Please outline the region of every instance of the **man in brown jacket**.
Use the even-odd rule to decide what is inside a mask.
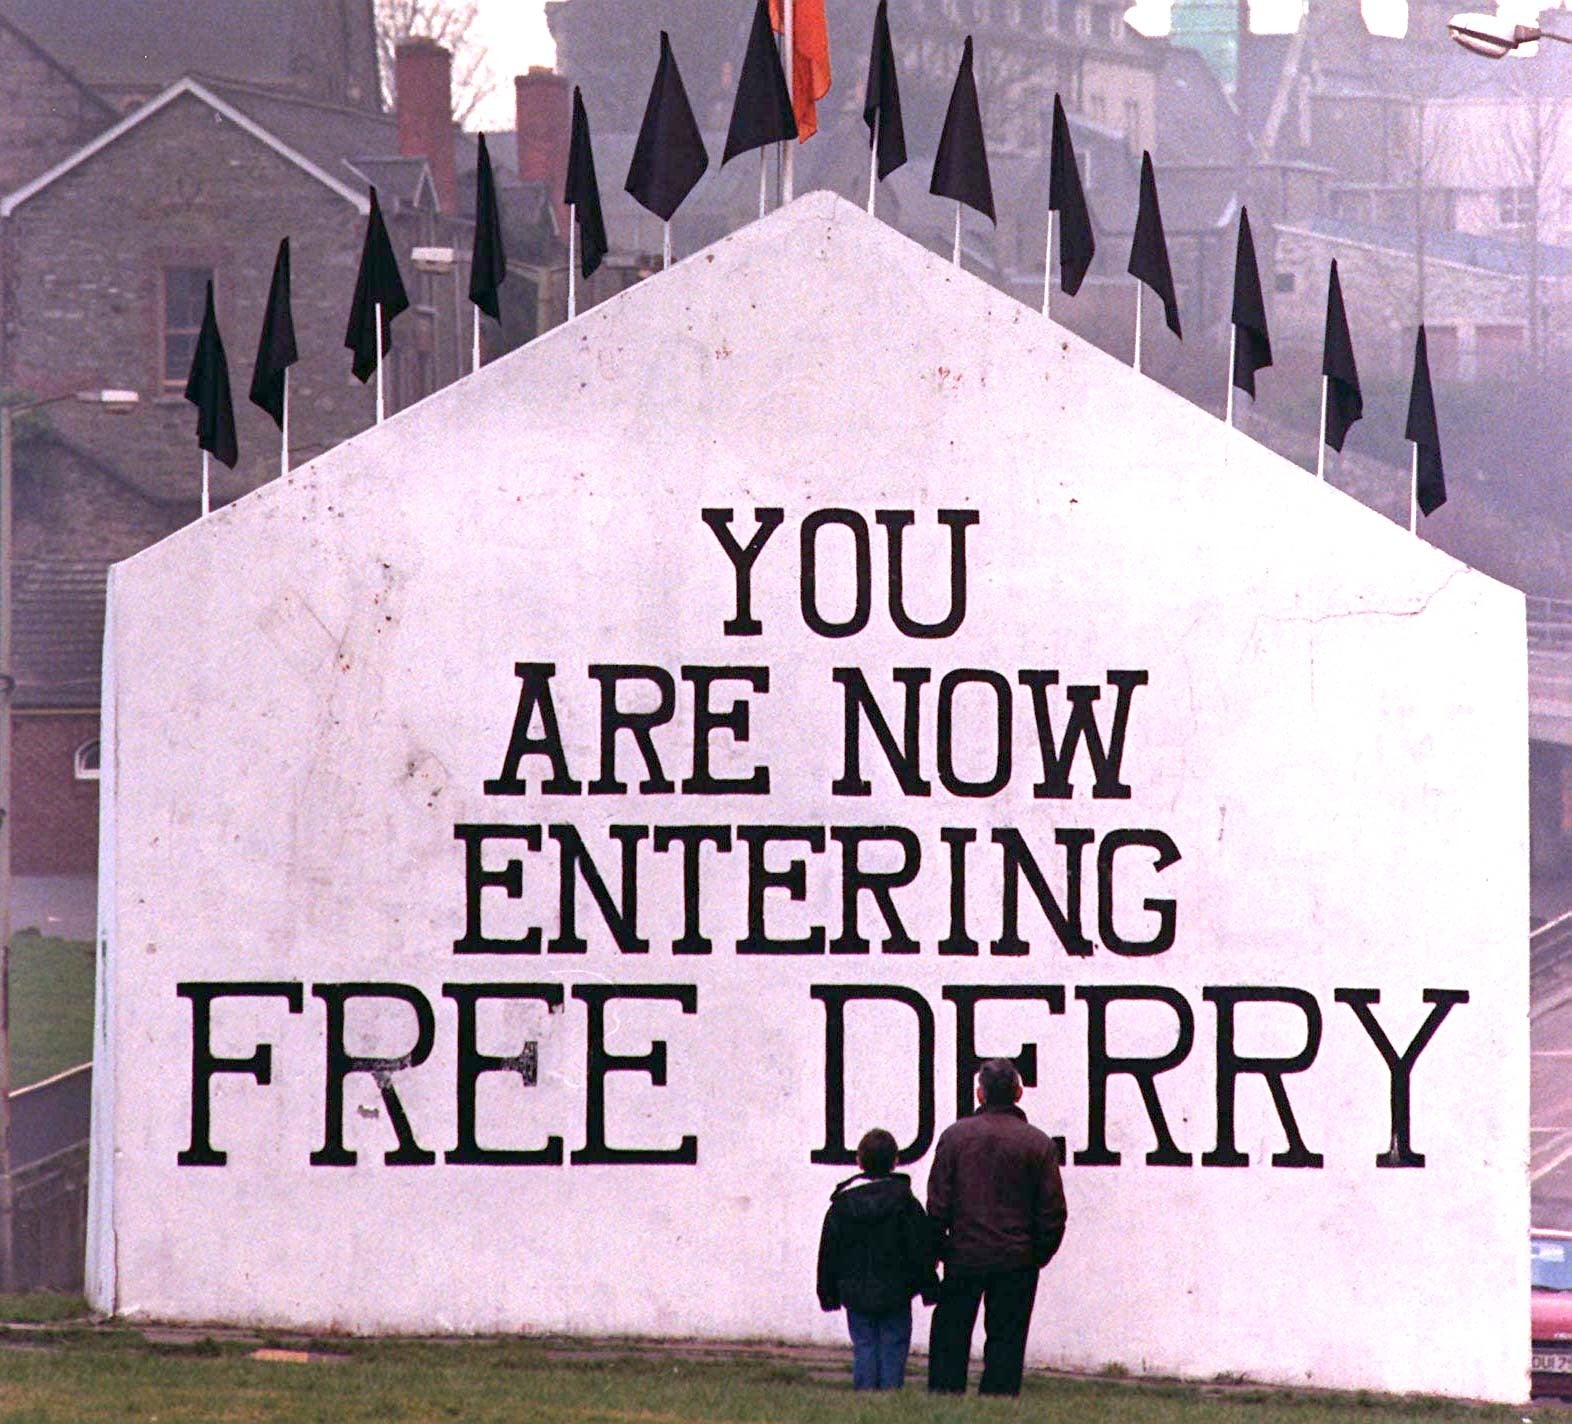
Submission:
[[[1010,1059],[991,1059],[978,1072],[978,1111],[948,1127],[938,1141],[928,1180],[927,1210],[938,1239],[945,1274],[930,1330],[929,1391],[964,1394],[970,1346],[979,1306],[984,1305],[984,1367],[979,1387],[981,1394],[1014,1395],[1020,1392],[1026,1339],[1040,1270],[1052,1259],[1063,1237],[1067,1213],[1055,1149],[1049,1137],[1030,1124],[1017,1104],[1022,1094],[1021,1078]]]

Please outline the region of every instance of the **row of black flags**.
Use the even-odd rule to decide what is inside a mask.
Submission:
[[[667,36],[662,31],[658,65],[625,184],[627,192],[665,223],[665,261],[670,261],[670,220],[708,167],[708,157]],[[345,339],[358,380],[377,379],[377,420],[384,416],[382,359],[392,347],[391,323],[409,304],[374,187]],[[796,138],[797,124],[765,1],[757,2],[722,161]],[[996,221],[969,35],[940,135],[929,191],[957,202],[954,261],[960,261],[960,209],[965,205]],[[1049,168],[1049,227],[1043,310],[1048,313],[1056,225],[1060,291],[1075,297],[1096,253],[1094,230],[1063,105],[1055,95]],[[575,315],[575,271],[588,281],[609,251],[585,107],[575,87],[564,199],[569,208],[569,313]],[[203,513],[208,509],[207,454],[233,467],[238,455],[227,368],[210,288],[185,394],[198,408],[198,441],[203,458]],[[1273,364],[1265,307],[1248,214],[1242,207],[1238,224],[1226,421],[1232,426],[1234,389],[1255,397],[1255,375]],[[905,134],[886,0],[880,0],[875,17],[863,113],[870,144],[869,212],[874,210],[876,184],[906,163]],[[1330,266],[1322,367],[1322,409],[1317,474],[1323,478],[1325,446],[1341,451],[1349,429],[1363,416],[1363,401],[1335,258]],[[282,438],[281,468],[288,470],[288,368],[298,359],[290,309],[289,243],[279,244],[249,395],[279,426]],[[1126,271],[1137,279],[1134,366],[1141,369],[1141,293],[1148,288],[1162,302],[1166,326],[1182,340],[1181,322],[1150,153],[1142,154],[1137,218]],[[1414,444],[1410,527],[1416,510],[1430,515],[1447,497],[1423,325],[1417,332],[1405,437]],[[499,289],[507,273],[502,231],[489,155],[481,134],[476,179],[476,217],[469,296],[475,308],[474,365],[479,365],[479,312],[500,320]],[[765,202],[761,153],[761,213]]]

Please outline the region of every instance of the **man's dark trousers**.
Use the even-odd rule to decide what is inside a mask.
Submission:
[[[930,1327],[928,1388],[934,1392],[965,1393],[971,1341],[980,1303],[984,1312],[984,1366],[979,1388],[980,1394],[1015,1395],[1020,1392],[1027,1333],[1040,1271],[1036,1265],[1006,1269],[969,1270],[947,1267]]]

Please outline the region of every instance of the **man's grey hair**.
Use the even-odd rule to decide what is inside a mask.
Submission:
[[[1013,1061],[1007,1058],[996,1058],[984,1061],[978,1069],[977,1079],[986,1105],[1009,1105],[1013,1104],[1022,1085],[1021,1077]]]

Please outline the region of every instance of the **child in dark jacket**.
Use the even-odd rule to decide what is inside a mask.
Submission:
[[[911,1299],[919,1294],[928,1305],[937,1299],[938,1287],[932,1238],[926,1214],[912,1192],[908,1176],[894,1172],[898,1148],[891,1133],[875,1128],[863,1136],[857,1151],[859,1174],[836,1186],[823,1225],[818,1259],[817,1288],[821,1307],[828,1312],[845,1306],[853,1353],[854,1389],[899,1389],[903,1384],[912,1326]]]

